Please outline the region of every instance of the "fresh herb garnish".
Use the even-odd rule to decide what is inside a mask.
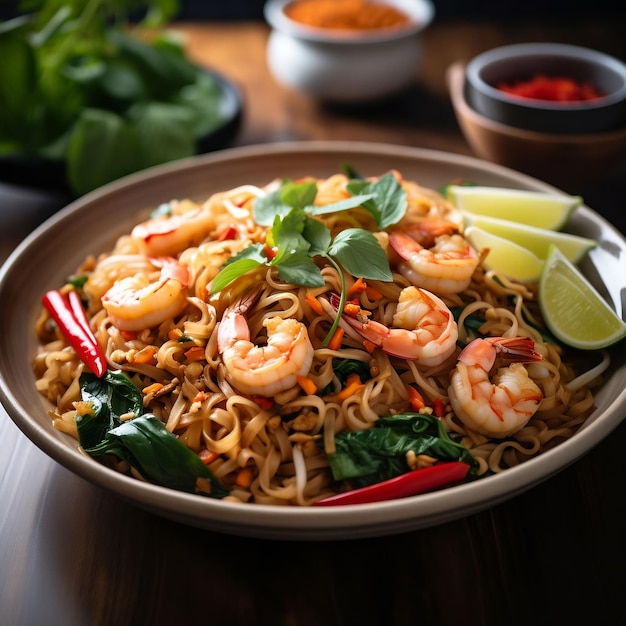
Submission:
[[[313,205],[318,189],[314,182],[295,183],[286,180],[278,190],[256,200],[253,208],[255,221],[260,225],[271,226],[265,244],[253,244],[231,258],[211,282],[211,293],[217,293],[239,277],[262,266],[275,267],[281,280],[301,286],[319,287],[325,284],[321,271],[314,259],[321,256],[337,270],[341,283],[339,310],[344,308],[346,296],[345,280],[342,268],[354,276],[387,282],[392,280],[391,269],[385,252],[372,232],[359,228],[349,228],[340,232],[333,238],[329,229],[313,216],[343,211],[362,206],[371,213],[379,227],[383,228],[399,221],[406,211],[406,194],[393,175],[388,174],[374,182],[366,184],[352,180],[347,189],[366,191],[341,201],[321,206]],[[323,345],[329,341],[340,321],[337,315]]]
[[[3,69],[0,85],[0,155],[14,155],[64,164],[73,193],[81,194],[126,174],[160,163],[195,154],[198,140],[221,123],[221,87],[214,78],[186,59],[181,42],[166,32],[148,38],[147,31],[165,24],[178,12],[178,0],[24,0],[19,7],[28,13],[0,23],[0,53]]]

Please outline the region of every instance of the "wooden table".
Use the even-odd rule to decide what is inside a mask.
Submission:
[[[396,536],[340,542],[279,542],[220,535],[178,524],[144,512],[71,474],[30,444],[0,408],[0,623],[9,626],[61,626],[186,624],[299,626],[404,625],[539,625],[591,623],[626,623],[623,595],[626,588],[626,468],[623,460],[626,443],[626,423],[616,429],[603,443],[566,470],[505,503],[455,522]],[[471,154],[460,133],[447,96],[444,73],[448,64],[509,41],[549,40],[588,45],[626,59],[626,42],[620,22],[592,18],[580,23],[537,23],[435,22],[424,36],[425,61],[416,85],[385,106],[350,109],[325,107],[275,85],[265,65],[266,25],[259,23],[201,24],[183,25],[192,57],[216,69],[241,86],[246,110],[236,145],[309,139],[348,139],[393,143]],[[567,190],[584,196],[588,204],[626,232],[624,163],[597,179]],[[2,229],[2,257],[51,209],[55,200],[28,191],[25,201],[33,210]],[[0,199],[7,207],[14,189],[2,185]]]

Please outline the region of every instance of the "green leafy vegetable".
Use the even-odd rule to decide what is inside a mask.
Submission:
[[[126,174],[160,163],[195,154],[198,140],[221,123],[221,87],[214,78],[187,60],[180,41],[165,33],[147,38],[145,27],[162,26],[178,12],[178,0],[29,0],[20,6],[28,14],[0,23],[0,56],[4,68],[0,78],[0,155],[12,155],[64,163],[69,183],[75,194],[81,194]],[[132,30],[129,21],[142,15]]]
[[[351,374],[357,374],[363,384],[365,382],[371,378],[370,364],[361,361],[350,359],[333,359],[333,371],[338,381],[341,388],[343,388]],[[334,392],[335,388],[332,381],[319,393],[321,397]]]
[[[153,415],[143,413],[142,396],[140,391],[124,373],[108,371],[101,379],[90,373],[82,373],[80,379],[81,399],[91,405],[91,412],[78,418],[76,422],[81,445],[90,456],[110,454],[123,460],[136,469],[147,480],[168,487],[189,492],[195,492],[198,478],[206,478],[210,487],[210,497],[224,497],[229,491],[215,479],[211,472],[196,454],[182,443]],[[130,415],[136,416],[123,422],[122,417]]]
[[[389,225],[401,219],[406,209],[406,194],[393,175],[386,175],[378,181],[367,185],[368,193],[353,196],[346,200],[319,207],[313,204],[317,191],[316,184],[310,181],[297,184],[286,180],[278,190],[256,200],[253,208],[255,221],[259,224],[272,227],[267,236],[267,246],[256,244],[250,246],[231,258],[212,281],[210,293],[217,293],[237,278],[261,266],[276,267],[281,279],[297,285],[316,287],[325,285],[320,269],[313,259],[322,257],[337,269],[342,285],[339,310],[344,308],[346,291],[343,273],[340,266],[353,275],[372,280],[391,281],[392,277],[386,253],[370,230],[351,228],[340,232],[333,240],[330,230],[322,223],[310,216],[329,213],[367,205],[379,225]],[[338,315],[325,340],[329,341],[339,322]],[[267,247],[272,249],[272,254],[268,256]]]
[[[413,451],[416,455],[426,454],[442,461],[462,461],[475,468],[475,463],[467,449],[452,440],[437,417],[432,415],[412,413],[381,418],[372,429],[360,431],[339,433],[336,437],[336,452],[328,456],[334,480],[348,480],[353,488],[360,487],[376,483],[404,473],[409,470],[406,460],[406,452]]]
[[[383,229],[399,221],[406,211],[406,199],[404,191],[393,174],[389,173],[370,183],[361,180],[357,181],[351,181],[348,186],[348,190],[355,195],[360,194],[370,195],[371,199],[366,200],[362,205],[371,212],[380,228]]]
[[[123,423],[108,431],[103,441],[97,445],[85,451],[91,455],[112,454],[124,460],[139,471],[142,476],[152,482],[168,487],[188,492],[195,492],[198,477],[210,479],[210,496],[219,498],[228,495],[228,490],[213,478],[212,474],[201,459],[170,433],[154,415],[146,414]]]

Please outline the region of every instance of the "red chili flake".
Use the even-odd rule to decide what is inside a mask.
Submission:
[[[580,82],[570,78],[559,76],[550,76],[538,74],[527,80],[508,84],[500,83],[496,85],[498,89],[510,95],[532,99],[559,102],[571,102],[586,101],[603,97],[605,94],[598,90],[593,84]]]

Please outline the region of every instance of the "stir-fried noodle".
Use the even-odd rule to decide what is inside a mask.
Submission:
[[[279,181],[262,188],[248,185],[212,195],[203,205],[187,200],[169,202],[163,215],[153,217],[118,239],[110,253],[86,259],[75,275],[87,279],[66,284],[61,291],[77,289],[85,303],[90,324],[107,357],[109,369],[124,371],[143,394],[143,408],[158,418],[183,443],[202,458],[219,481],[230,489],[230,498],[257,503],[307,505],[340,489],[329,470],[328,457],[339,433],[369,429],[382,417],[410,412],[436,414],[453,440],[470,450],[478,476],[507,470],[573,435],[593,409],[592,381],[572,385],[579,373],[557,345],[544,339],[535,285],[521,284],[484,269],[481,252],[472,250],[462,235],[462,216],[440,194],[393,173],[392,179],[401,191],[404,213],[393,223],[380,227],[376,213],[361,205],[342,210],[309,212],[306,217],[326,226],[331,238],[347,231],[372,233],[388,261],[392,280],[368,279],[348,272],[337,256],[281,250],[277,227],[255,222],[254,202],[277,193]],[[34,361],[38,390],[55,405],[51,413],[55,427],[78,438],[76,416],[81,414],[79,376],[86,368],[44,309],[36,328],[42,346]],[[353,198],[347,175],[337,174],[326,179],[297,181],[316,184],[315,207]],[[535,357],[522,364],[498,361],[507,342],[471,343],[478,337],[527,338],[533,341]],[[247,271],[239,271],[216,292],[213,281],[228,259],[249,248],[257,251]],[[287,253],[294,253],[292,267],[318,271],[322,284],[284,279],[279,271]],[[339,376],[336,368],[341,362],[360,363],[360,376]],[[505,368],[497,386],[489,360],[491,355]],[[333,328],[344,294],[345,304],[338,331]],[[462,348],[470,343],[464,362],[457,362]],[[132,471],[120,460],[118,470]]]

